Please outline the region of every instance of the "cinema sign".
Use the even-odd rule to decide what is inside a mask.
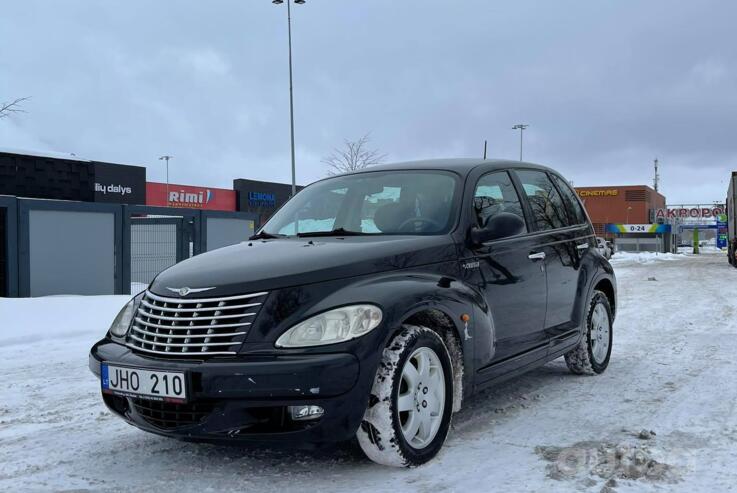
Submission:
[[[657,209],[655,215],[656,219],[673,219],[677,218],[688,219],[715,219],[720,215],[725,213],[725,207],[717,204],[716,206],[672,207]]]

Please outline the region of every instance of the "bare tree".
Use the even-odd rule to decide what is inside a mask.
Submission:
[[[18,98],[12,101],[0,103],[0,119],[4,118],[8,116],[13,113],[23,113],[26,111],[21,108],[22,103],[30,99],[30,97],[25,97],[21,98]]]
[[[375,149],[368,148],[369,138],[369,133],[355,141],[345,140],[343,148],[335,148],[330,155],[322,159],[322,162],[328,166],[328,173],[330,176],[339,174],[360,170],[373,165],[382,163],[387,156]]]

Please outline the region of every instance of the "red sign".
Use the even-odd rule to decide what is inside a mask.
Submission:
[[[166,183],[146,182],[146,204],[153,206],[163,206],[212,210],[231,211],[236,211],[236,192],[233,190],[182,185],[176,184],[168,184],[169,198],[167,203],[167,187]]]

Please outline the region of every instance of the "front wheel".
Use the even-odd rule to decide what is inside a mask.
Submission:
[[[570,371],[576,374],[600,374],[606,369],[609,363],[612,347],[613,334],[612,311],[610,303],[606,295],[600,291],[595,291],[590,304],[586,319],[586,331],[579,344],[572,350],[564,355],[566,363]]]
[[[453,403],[453,368],[447,348],[439,335],[427,327],[404,326],[383,351],[363,421],[357,433],[358,442],[365,454],[373,461],[385,465],[401,467],[417,466],[430,460],[439,452],[446,438],[450,425]]]

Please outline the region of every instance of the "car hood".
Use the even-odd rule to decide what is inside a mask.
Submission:
[[[187,259],[160,273],[153,282],[150,289],[155,293],[165,296],[172,296],[172,291],[182,287],[197,288],[215,288],[189,298],[218,296],[256,292],[406,268],[454,259],[456,254],[453,237],[447,236],[404,236],[325,238],[291,238],[251,241],[219,249]]]

